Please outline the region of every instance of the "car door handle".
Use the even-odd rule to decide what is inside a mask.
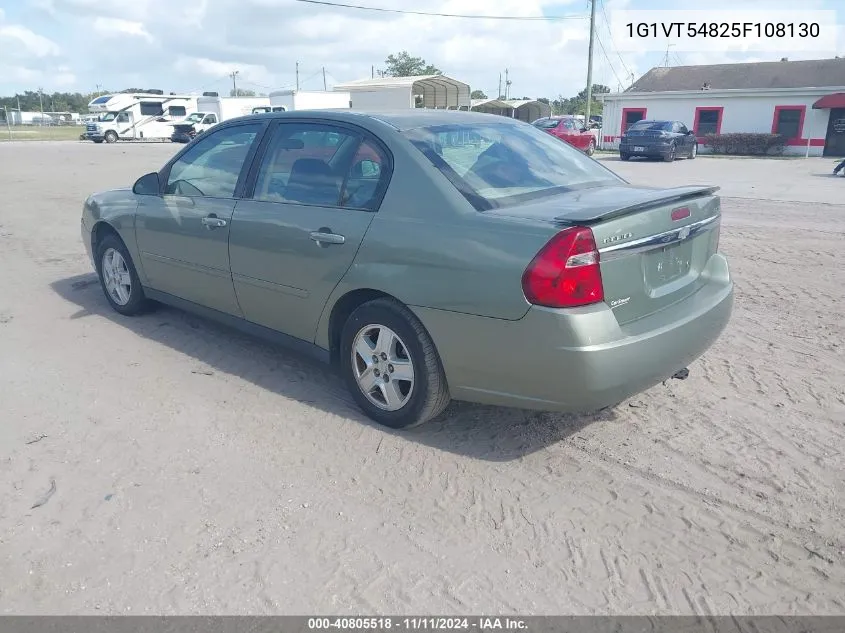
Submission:
[[[320,230],[318,231],[314,231],[310,233],[310,239],[318,243],[318,245],[341,244],[345,244],[345,236],[329,232],[326,230]]]
[[[213,216],[209,216],[203,217],[201,221],[203,225],[210,229],[215,228],[225,227],[227,224],[226,220]]]

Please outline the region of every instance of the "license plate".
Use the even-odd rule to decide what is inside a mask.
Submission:
[[[643,152],[645,151],[645,147],[639,146],[635,146],[634,148],[633,146],[633,151],[638,152]]]
[[[653,253],[650,258],[649,284],[653,287],[657,287],[673,281],[687,274],[690,270],[691,249],[689,244],[677,244],[665,248]]]

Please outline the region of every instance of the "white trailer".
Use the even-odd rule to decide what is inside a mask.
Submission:
[[[196,110],[197,97],[189,95],[167,95],[151,93],[121,93],[101,96],[89,102],[89,110],[102,113],[96,121],[89,122],[86,126],[85,138],[96,143],[113,143],[119,140],[170,140],[173,130],[172,125],[174,121],[183,119],[187,114]]]
[[[300,91],[287,89],[289,90],[281,90],[270,93],[270,104],[273,112],[286,111],[328,109],[351,109],[350,93],[341,91]]]
[[[251,114],[269,112],[271,108],[269,97],[224,97],[205,95],[197,99],[198,111],[181,120],[172,123],[171,141],[186,143],[223,121]]]
[[[197,112],[205,114],[212,113],[216,115],[218,122],[259,112],[267,112],[270,108],[270,99],[266,97],[234,97],[202,96],[197,99]]]

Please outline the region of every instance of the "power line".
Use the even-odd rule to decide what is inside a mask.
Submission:
[[[436,17],[444,17],[468,19],[477,19],[523,21],[555,21],[573,19],[586,19],[588,16],[580,15],[540,16],[517,16],[483,15],[460,14],[429,12],[382,8],[335,2],[331,2],[327,0],[296,0],[294,1],[310,4],[332,7],[362,10],[386,13],[414,15]]]
[[[619,85],[624,85],[622,81],[620,80],[619,76],[616,72],[608,56],[605,48],[602,42],[600,37],[597,36],[597,40],[600,48],[608,65],[613,73],[614,77],[616,78]]]
[[[600,0],[602,10],[605,20],[605,25],[607,29],[610,36],[610,43],[617,55],[623,67],[628,75],[633,74],[630,69],[624,61],[615,44],[613,37],[612,30],[610,26],[610,21],[605,7],[604,0]]]

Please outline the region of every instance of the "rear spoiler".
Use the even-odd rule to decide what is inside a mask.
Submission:
[[[680,203],[694,198],[708,196],[713,194],[721,189],[717,186],[685,186],[659,190],[643,189],[644,194],[639,201],[620,207],[612,205],[597,205],[572,211],[554,218],[556,223],[564,226],[577,225],[590,225],[631,214],[643,211],[659,206]]]

